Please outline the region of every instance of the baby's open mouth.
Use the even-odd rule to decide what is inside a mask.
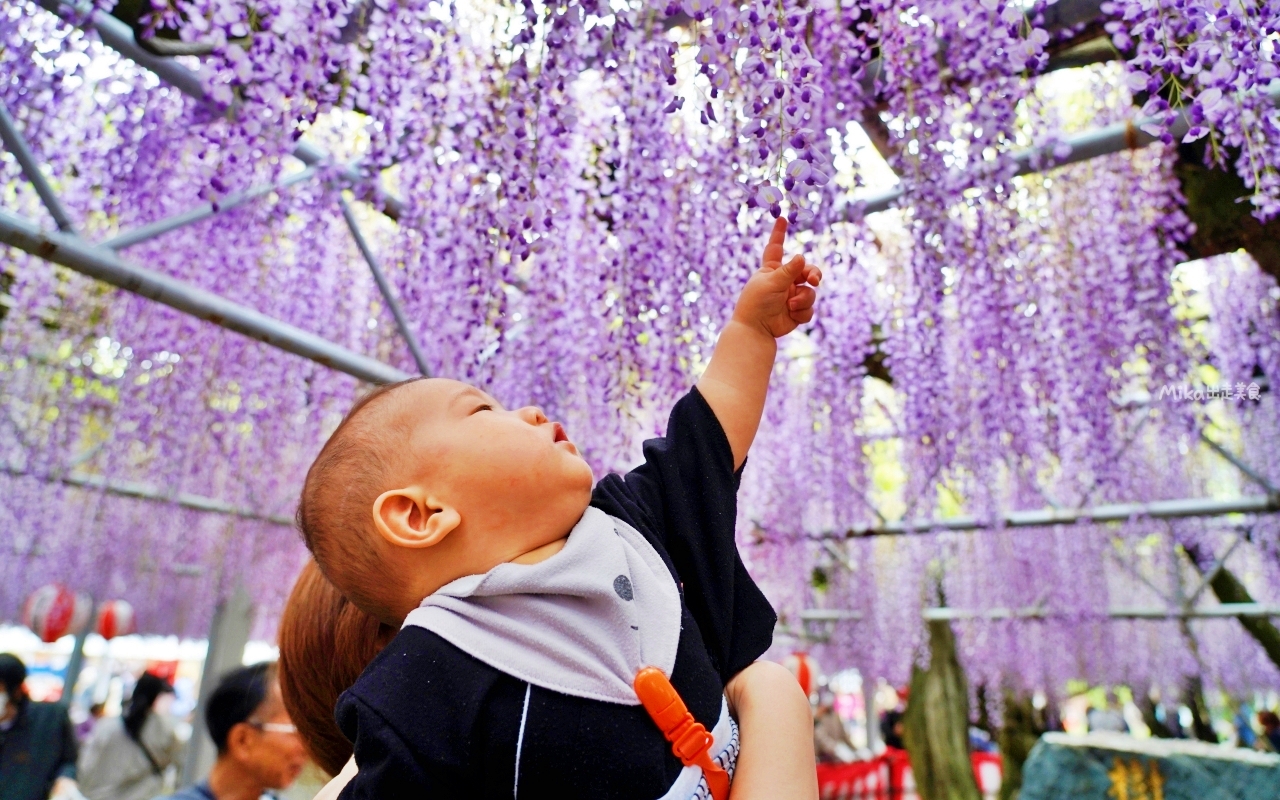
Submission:
[[[569,438],[560,423],[553,423],[554,437],[554,442],[558,443],[561,442],[568,442]]]

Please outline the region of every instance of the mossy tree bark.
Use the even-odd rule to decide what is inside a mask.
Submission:
[[[1218,737],[1212,726],[1209,710],[1204,696],[1202,679],[1199,675],[1188,676],[1184,688],[1184,695],[1183,700],[1190,709],[1192,717],[1191,733],[1196,739],[1215,744],[1219,743]]]
[[[1237,618],[1246,631],[1258,642],[1275,665],[1280,669],[1280,630],[1269,618],[1241,616]],[[1209,584],[1221,603],[1251,603],[1255,601],[1245,587],[1231,572],[1224,568],[1220,570]]]
[[[1247,632],[1256,640],[1273,663],[1280,669],[1280,630],[1269,618],[1240,616],[1236,618]],[[1251,603],[1256,602],[1247,589],[1231,571],[1223,566],[1210,581],[1210,588],[1221,603]],[[1205,565],[1213,561],[1193,543],[1183,543],[1183,547],[1195,568],[1203,574]]]
[[[967,680],[956,654],[955,636],[948,621],[929,621],[928,625],[931,656],[928,670],[913,667],[909,697],[903,720],[904,740],[921,800],[982,800],[974,776],[968,745],[969,706]]]
[[[1149,729],[1153,737],[1166,739],[1175,738],[1169,726],[1159,720],[1157,716],[1155,702],[1148,693],[1143,693],[1141,697],[1137,699],[1137,705],[1141,712],[1144,723]]]
[[[1002,758],[1002,779],[999,800],[1012,800],[1017,797],[1022,783],[1023,765],[1042,733],[1030,696],[1007,689],[1004,696],[1003,723],[999,731],[997,740]]]
[[[1233,169],[1225,170],[1204,166],[1204,139],[1193,144],[1180,146],[1180,159],[1175,168],[1186,202],[1186,213],[1196,225],[1196,231],[1184,248],[1192,258],[1202,258],[1243,249],[1250,253],[1264,271],[1280,279],[1280,216],[1263,225],[1252,214],[1254,206],[1246,200],[1252,193]],[[1228,160],[1234,164],[1234,152]]]

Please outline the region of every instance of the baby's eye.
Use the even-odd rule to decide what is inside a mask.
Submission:
[[[489,410],[493,410],[493,406],[489,404],[483,404],[474,409],[473,413],[476,413],[480,411]]]

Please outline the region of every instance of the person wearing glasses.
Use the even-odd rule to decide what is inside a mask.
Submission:
[[[218,755],[207,779],[169,796],[166,800],[258,800],[290,786],[300,773],[307,759],[303,745],[282,701],[274,664],[257,664],[235,670],[223,677],[207,701],[206,721],[209,732],[217,748]]]

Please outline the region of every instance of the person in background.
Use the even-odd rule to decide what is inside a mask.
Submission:
[[[209,696],[206,707],[206,724],[218,754],[207,779],[169,796],[167,800],[258,800],[276,790],[288,788],[298,776],[306,762],[307,755],[282,700],[275,665],[263,663],[241,668],[228,673]]]
[[[105,714],[105,703],[97,702],[90,706],[88,715],[82,722],[75,724],[75,730],[78,742],[82,744],[87,741],[92,734],[98,723]]]
[[[1114,698],[1110,690],[1108,690],[1101,705],[1097,707],[1090,707],[1086,713],[1087,726],[1090,733],[1100,732],[1129,733],[1129,727],[1123,716],[1122,712],[1114,706]]]
[[[814,737],[815,753],[819,763],[849,763],[856,759],[856,752],[845,727],[834,707],[834,697],[830,690],[822,689],[819,693],[819,699],[814,715]]]
[[[1258,737],[1251,724],[1252,710],[1248,703],[1244,703],[1235,712],[1232,722],[1236,732],[1236,746],[1244,748],[1254,748],[1257,742]]]
[[[999,751],[998,746],[991,733],[976,725],[971,724],[968,729],[969,746],[970,752],[976,752],[995,753]]]
[[[165,695],[172,695],[173,688],[166,680],[146,672],[138,680],[122,717],[101,720],[84,746],[78,764],[80,790],[91,800],[151,800],[164,790],[165,769],[177,762],[181,748],[174,726],[166,714],[156,712],[157,700]]]
[[[1275,712],[1268,710],[1258,712],[1258,720],[1263,729],[1263,735],[1259,737],[1256,746],[1260,749],[1269,749],[1273,752],[1280,753],[1280,717]]]
[[[882,740],[886,747],[900,749],[906,749],[903,739],[904,727],[903,719],[905,714],[905,705],[909,692],[907,686],[897,691],[899,700],[896,706],[882,713],[880,721],[881,735]]]
[[[77,746],[74,728],[64,707],[58,704],[33,702],[28,698],[24,685],[27,674],[26,666],[15,655],[0,653],[0,800],[44,800],[50,797],[74,796],[78,793],[75,785]]]

